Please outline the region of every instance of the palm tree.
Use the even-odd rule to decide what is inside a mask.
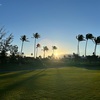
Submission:
[[[33,37],[31,38],[35,38],[34,43],[34,57],[35,59],[36,47],[36,39],[40,38],[40,35],[37,33],[33,34]]]
[[[56,46],[52,46],[53,54],[54,57],[54,50],[58,49],[57,48]]]
[[[78,34],[80,35],[76,36],[76,38],[78,41],[77,50],[77,54],[80,55],[79,50],[79,42],[80,42],[85,40],[83,35],[82,34]]]
[[[85,51],[85,55],[86,57],[86,53],[87,47],[88,39],[91,39],[93,42],[94,37],[91,33],[87,33],[89,34],[86,34],[86,40]]]
[[[25,36],[27,35],[23,35],[24,36],[21,36],[20,40],[22,41],[21,52],[21,56],[22,54],[23,46],[24,42],[29,42],[27,37]]]
[[[47,46],[44,46],[43,49],[44,55],[44,59],[45,57],[45,51],[48,51],[49,50]]]
[[[38,52],[38,48],[40,48],[40,44],[38,43],[36,47],[37,48],[36,57],[37,57]]]
[[[98,44],[99,46],[100,42],[100,36],[96,37],[94,39],[95,44],[94,55],[96,55],[96,49]]]

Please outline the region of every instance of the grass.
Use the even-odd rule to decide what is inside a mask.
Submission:
[[[91,70],[83,68],[75,67],[63,67],[61,68],[49,68],[34,70],[25,70],[19,71],[5,72],[1,72],[0,75],[0,100],[99,100],[100,98],[100,70]]]

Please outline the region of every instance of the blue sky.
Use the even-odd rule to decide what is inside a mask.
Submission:
[[[25,34],[29,39],[31,41],[28,43],[26,43],[25,42],[23,51],[24,51],[26,55],[30,55],[33,51],[33,46],[34,40],[31,38],[33,33],[34,33],[38,32],[41,36],[41,38],[37,40],[38,41],[36,42],[41,44],[41,48],[39,51],[39,55],[42,54],[42,47],[46,45],[49,47],[49,51],[47,52],[47,56],[52,54],[52,45],[56,45],[58,48],[59,49],[55,52],[58,54],[72,54],[73,52],[77,53],[77,44],[76,35],[81,34],[85,35],[84,36],[88,33],[92,33],[95,36],[100,36],[100,0],[0,0],[0,26],[2,26],[4,25],[6,30],[10,32],[7,34],[13,33],[14,37],[14,39],[13,44],[17,44],[19,47],[19,52],[20,50],[21,45],[20,36],[21,36]],[[94,49],[94,45],[91,40],[88,43],[87,54],[90,55],[92,54]],[[85,42],[81,42],[80,45],[80,52],[82,56],[84,54]],[[100,46],[98,46],[97,49],[97,54],[100,55]]]

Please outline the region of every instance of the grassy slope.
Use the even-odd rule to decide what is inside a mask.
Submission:
[[[71,67],[67,67],[65,68],[57,68],[45,69],[30,71],[20,71],[5,73],[0,73],[0,100],[99,100],[100,98],[100,71],[98,70],[89,70],[82,68]]]

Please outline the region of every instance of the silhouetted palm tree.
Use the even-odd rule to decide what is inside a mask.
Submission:
[[[36,39],[40,38],[40,35],[38,33],[34,33],[36,34],[33,34],[33,38],[35,38],[34,43],[34,57],[35,59],[35,55],[36,51],[35,52],[36,48]]]
[[[77,54],[80,55],[79,50],[79,42],[84,41],[85,41],[85,39],[83,35],[82,34],[78,34],[80,35],[76,36],[76,38],[78,41],[77,50]]]
[[[37,48],[36,57],[37,57],[38,52],[38,48],[40,48],[40,44],[38,43],[36,47]]]
[[[94,39],[95,44],[94,55],[96,55],[96,49],[98,44],[99,46],[100,42],[100,36],[96,37]]]
[[[91,39],[93,42],[94,37],[91,33],[87,33],[89,34],[86,34],[86,39],[85,52],[85,57],[86,55],[87,47],[88,39]]]
[[[56,46],[52,46],[53,54],[54,57],[54,50],[58,49],[57,48]]]
[[[49,50],[47,46],[44,46],[43,49],[44,55],[44,59],[45,57],[45,51],[48,51]]]
[[[20,40],[22,41],[21,52],[21,56],[22,54],[23,46],[24,42],[29,42],[27,37],[25,36],[27,35],[23,35],[24,36],[21,36]]]

